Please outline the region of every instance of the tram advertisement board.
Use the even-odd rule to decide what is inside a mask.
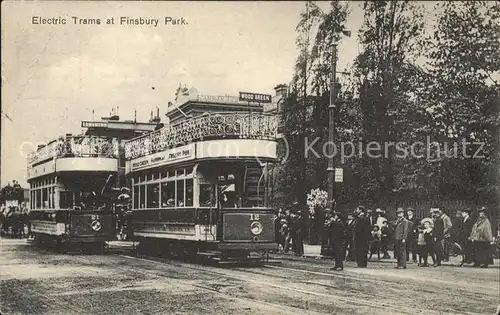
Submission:
[[[271,95],[265,94],[261,94],[245,92],[239,92],[239,99],[240,101],[244,101],[262,103],[271,103],[272,99]]]
[[[132,160],[131,163],[131,170],[133,171],[141,169],[163,165],[175,162],[185,161],[191,159],[195,158],[195,149],[194,144],[187,145],[168,150]]]

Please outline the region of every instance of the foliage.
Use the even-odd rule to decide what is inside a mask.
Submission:
[[[309,209],[309,215],[313,220],[318,210],[322,210],[326,209],[328,200],[328,196],[327,192],[318,188],[310,191],[310,192],[307,196],[307,202],[306,202]]]
[[[380,159],[357,155],[334,161],[336,165],[344,168],[344,182],[336,187],[336,205],[366,203],[382,207],[401,199],[416,200],[462,199],[485,203],[498,202],[500,157],[500,4],[496,2],[474,1],[438,3],[431,13],[436,18],[433,24],[424,25],[423,5],[410,1],[366,1],[361,4],[364,14],[363,26],[357,34],[360,51],[347,76],[342,76],[337,80],[342,83],[336,102],[336,143],[351,141],[366,147],[371,140],[387,146],[387,154]],[[331,81],[332,43],[340,43],[350,9],[339,1],[333,1],[325,12],[313,2],[307,2],[296,29],[298,56],[289,96],[285,101],[281,115],[284,125],[283,134],[289,145],[290,155],[283,167],[278,183],[284,200],[290,201],[295,198],[304,203],[307,190],[326,188],[326,157],[304,156],[304,139],[320,138],[315,147],[321,149],[328,133],[328,109]],[[399,155],[394,144],[398,142],[413,144],[421,141],[425,146],[415,146],[413,154]],[[462,153],[462,139],[470,143],[481,142],[483,158],[470,157],[481,145],[469,144],[465,157]],[[440,145],[433,144],[427,148],[427,141],[438,141]],[[431,28],[430,36],[424,32]]]
[[[498,175],[499,163],[499,138],[500,86],[497,78],[500,72],[500,6],[499,2],[468,1],[464,2],[444,2],[436,6],[436,11],[440,12],[437,18],[437,26],[429,41],[426,88],[421,99],[427,104],[426,117],[428,121],[427,135],[442,142],[459,143],[460,148],[463,140],[472,143],[464,155],[461,149],[453,158],[440,156],[430,166],[430,174],[438,184],[437,193],[451,197],[463,196],[470,200],[491,200],[498,197],[499,181]],[[471,158],[472,154],[480,148],[479,143],[484,143],[481,153],[485,158]]]

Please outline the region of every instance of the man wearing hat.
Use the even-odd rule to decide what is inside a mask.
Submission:
[[[345,258],[345,251],[344,246],[346,238],[346,234],[345,223],[341,219],[338,212],[334,212],[330,225],[330,231],[331,241],[333,252],[335,259],[335,265],[332,269],[338,271],[343,271],[343,262]]]
[[[443,261],[448,261],[449,251],[450,247],[450,234],[452,226],[452,222],[449,216],[443,212],[444,211],[440,208],[438,214],[439,212],[440,217],[443,221],[443,228],[444,226],[443,235],[443,239],[441,242],[443,250]]]
[[[477,267],[487,268],[490,262],[491,254],[490,242],[491,243],[493,239],[493,235],[490,222],[487,217],[486,208],[482,207],[479,211],[478,218],[474,225],[469,239],[470,239],[473,245],[474,249],[474,266]]]
[[[418,224],[418,220],[414,214],[414,209],[410,207],[407,210],[407,219],[409,222],[408,239],[406,243],[406,260],[409,261],[410,255],[411,252],[413,263],[417,263],[417,250]]]
[[[408,240],[409,230],[409,224],[408,220],[404,216],[404,212],[403,208],[398,208],[396,212],[397,216],[397,221],[396,219],[394,238],[395,236],[395,255],[397,259],[397,264],[396,269],[401,268],[406,269],[406,244]]]
[[[433,267],[440,266],[443,259],[443,254],[442,241],[444,238],[444,223],[441,217],[440,210],[439,208],[431,208],[431,213],[433,218],[434,224],[432,234],[433,248],[436,258],[435,263]]]
[[[354,231],[354,245],[356,253],[356,259],[358,268],[367,268],[367,258],[369,247],[369,242],[371,235],[371,226],[367,217],[366,218],[365,209],[363,206],[359,206],[355,211],[356,217],[356,223]]]
[[[465,256],[464,263],[468,263],[472,262],[472,253],[473,253],[471,244],[469,240],[469,237],[472,231],[474,225],[474,221],[472,220],[471,215],[472,210],[469,208],[462,210],[462,223],[460,226],[460,230],[458,234],[457,240],[460,245],[464,248],[464,252]]]

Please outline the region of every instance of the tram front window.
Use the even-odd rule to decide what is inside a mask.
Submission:
[[[201,207],[215,207],[215,200],[213,192],[214,186],[215,185],[209,184],[200,184],[199,202]]]

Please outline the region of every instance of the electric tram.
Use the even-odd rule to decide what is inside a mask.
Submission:
[[[124,171],[123,140],[156,129],[156,123],[137,123],[129,121],[119,121],[119,116],[114,116],[105,121],[84,121],[81,126],[88,129],[85,134],[77,135],[68,134],[39,147],[28,156],[27,177],[30,188],[30,210],[29,218],[36,245],[41,246],[48,243],[55,243],[58,250],[70,249],[67,245],[72,244],[72,248],[83,247],[89,250],[101,252],[105,249],[105,241],[116,240],[116,217],[114,204],[122,190],[114,188],[123,184]]]
[[[263,253],[277,249],[273,220],[274,210],[268,206],[269,192],[268,168],[276,161],[277,116],[263,113],[262,106],[240,101],[236,98],[227,96],[218,97],[199,95],[195,92],[185,91],[184,98],[178,99],[176,105],[170,104],[167,114],[171,122],[166,126],[143,136],[125,141],[126,175],[132,186],[132,217],[131,222],[134,240],[139,242],[139,251],[176,253],[180,254],[212,256],[220,260],[248,258],[253,251]]]

